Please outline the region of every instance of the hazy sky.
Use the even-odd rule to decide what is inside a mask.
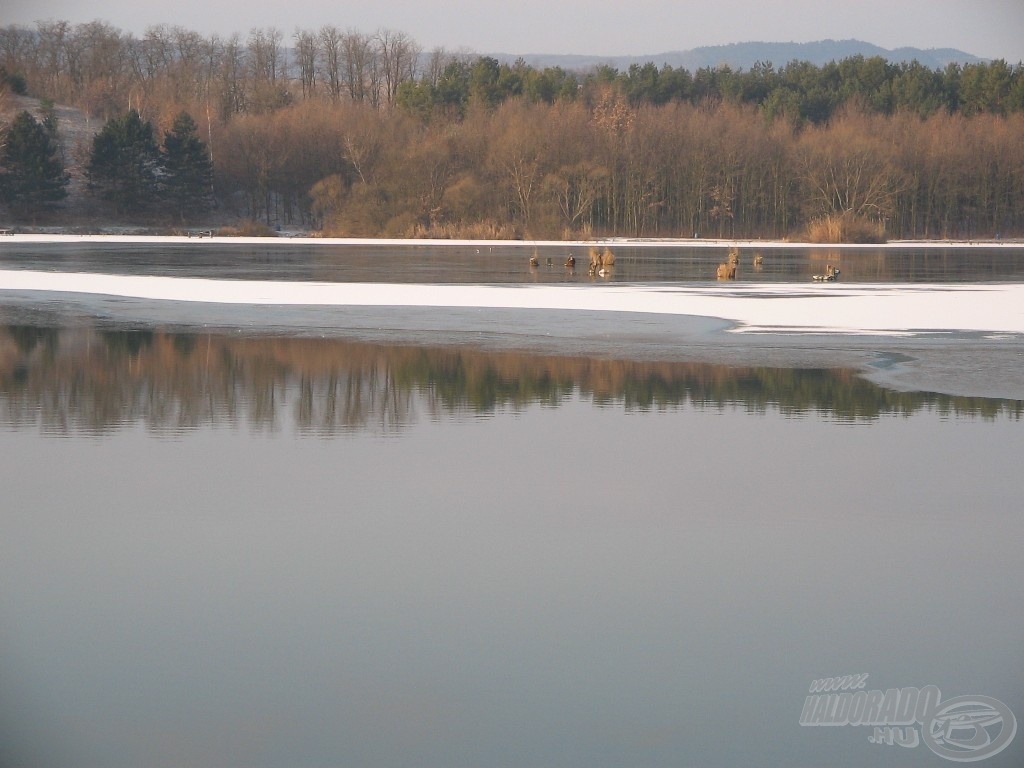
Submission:
[[[435,47],[484,53],[565,53],[621,55],[642,55],[734,42],[757,41],[777,42],[856,38],[890,49],[903,46],[925,48],[952,47],[987,58],[1003,57],[1014,64],[1024,59],[1024,0],[711,0],[633,0],[629,3],[585,2],[578,0],[446,0],[440,3],[415,0],[182,0],[172,2],[135,0],[2,0],[0,24],[30,24],[39,19],[64,19],[75,23],[100,19],[139,36],[150,25],[168,22],[204,33],[246,34],[254,27],[277,27],[289,37],[296,28],[314,29],[326,24],[369,33],[382,28],[405,32],[427,51]]]

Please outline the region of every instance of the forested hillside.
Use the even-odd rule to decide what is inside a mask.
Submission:
[[[794,62],[735,71],[726,67],[689,70],[638,64],[623,72],[605,66],[582,72],[500,63],[493,58],[423,51],[408,34],[386,30],[368,34],[331,26],[295,32],[289,39],[277,29],[254,29],[245,37],[207,37],[180,27],[156,27],[139,39],[99,21],[78,26],[46,21],[33,28],[0,28],[0,75],[7,90],[82,109],[96,132],[137,112],[142,136],[150,125],[153,194],[122,195],[115,202],[94,179],[69,189],[94,198],[93,215],[128,216],[143,223],[187,223],[229,214],[278,226],[309,228],[342,235],[525,237],[610,235],[778,237],[810,234],[820,239],[995,236],[1024,233],[1024,70],[1001,61],[934,68],[858,56],[823,66]],[[169,197],[167,151],[180,142],[213,158],[212,194],[208,200],[181,190]],[[72,174],[93,167],[96,140],[64,149]]]

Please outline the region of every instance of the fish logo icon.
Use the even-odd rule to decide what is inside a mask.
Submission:
[[[1016,720],[1012,712],[1003,702],[987,696],[968,695],[957,697],[941,702],[930,715],[922,729],[922,742],[939,757],[958,762],[972,762],[992,757],[1006,748],[1014,738],[1017,726]]]

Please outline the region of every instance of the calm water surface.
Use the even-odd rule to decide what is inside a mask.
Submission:
[[[147,245],[100,242],[75,244],[0,244],[0,269],[14,268],[216,278],[366,282],[484,283],[558,283],[602,280],[639,283],[715,280],[716,266],[726,258],[724,248],[613,246],[617,264],[607,279],[587,276],[588,257],[584,248],[563,246],[435,246],[280,244],[269,243],[265,246],[208,244],[181,244]],[[840,250],[824,247],[813,249],[742,249],[738,280],[746,282],[784,282],[808,280],[831,264],[841,267],[841,279],[856,282],[943,282],[1024,280],[1024,248],[961,249],[888,249]],[[568,271],[563,265],[570,252],[576,257],[577,269]],[[528,258],[536,253],[540,266],[531,270]],[[753,255],[760,253],[764,263],[755,268]]]
[[[1024,717],[1024,618],[1020,460],[1024,402],[893,392],[866,383],[850,371],[711,366],[207,332],[125,331],[81,321],[67,325],[21,324],[0,328],[0,482],[0,765],[118,766],[932,766],[950,764],[928,748],[873,744],[871,726],[811,727],[799,725],[812,680],[867,673],[866,690],[938,686],[944,701],[962,695],[989,696]],[[1021,736],[981,765],[1006,768],[1024,763]]]
[[[1020,463],[1024,401],[894,391],[871,385],[850,369],[746,365],[737,346],[734,366],[659,361],[681,332],[672,318],[651,319],[616,337],[600,312],[559,318],[524,313],[432,312],[405,319],[410,344],[389,343],[389,312],[294,308],[257,324],[237,307],[198,329],[182,308],[127,300],[21,296],[0,302],[0,766],[388,766],[693,766],[934,766],[952,764],[933,749],[938,744],[993,768],[1024,765],[1024,735],[1004,744],[1014,718],[1024,717],[1024,616]],[[0,245],[0,268],[287,280],[517,283],[587,281],[586,268],[565,270],[566,248],[539,248],[540,267],[528,269],[531,248],[103,245]],[[800,282],[832,262],[853,282],[1024,281],[1021,250],[765,251],[761,271],[752,269],[753,249],[743,251],[740,280]],[[865,692],[938,687],[943,702],[969,696],[956,727],[937,709],[895,733],[864,725],[813,726],[812,680],[866,673]],[[712,280],[722,249],[618,248],[613,281],[654,283]],[[482,328],[507,341],[478,349],[470,342]],[[546,355],[535,351],[553,326],[561,332]],[[778,359],[766,341],[756,359]]]

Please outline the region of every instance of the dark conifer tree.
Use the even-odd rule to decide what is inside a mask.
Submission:
[[[199,139],[195,122],[187,112],[181,112],[175,119],[171,131],[166,133],[164,139],[164,174],[163,181],[165,198],[175,213],[183,219],[188,215],[207,211],[212,205],[212,164],[206,144]]]
[[[137,111],[129,110],[124,116],[110,119],[93,139],[93,146],[86,172],[90,190],[113,204],[118,212],[129,213],[143,210],[157,200],[159,192],[160,154],[155,141],[152,123],[143,120]]]
[[[26,110],[17,115],[7,130],[3,147],[0,151],[0,199],[15,212],[21,214],[29,213],[44,207],[50,207],[66,197],[69,177],[65,171],[53,133],[41,124]]]

